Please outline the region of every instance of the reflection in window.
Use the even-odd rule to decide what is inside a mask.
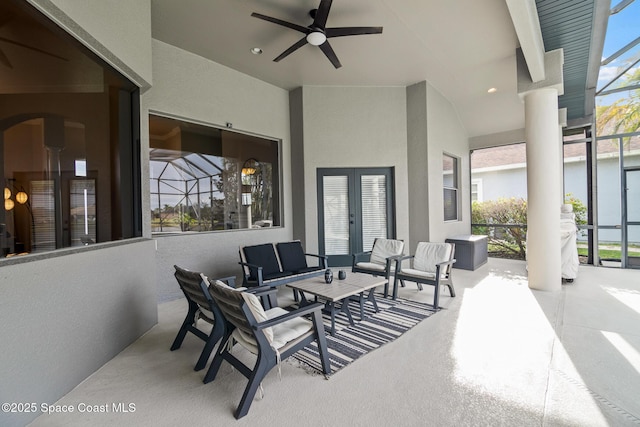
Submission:
[[[458,159],[447,154],[443,154],[443,192],[444,214],[444,221],[458,220]]]
[[[151,115],[149,119],[150,139],[150,180],[152,233],[175,233],[270,227],[280,225],[278,153],[278,143],[275,141],[169,118]]]
[[[133,142],[139,137],[130,131],[137,109],[131,108],[138,96],[136,87],[79,46],[75,39],[51,28],[35,9],[14,1],[2,1],[0,5],[0,16],[11,16],[0,28],[0,35],[12,34],[12,49],[3,49],[12,66],[0,65],[0,188],[4,188],[4,209],[0,209],[0,257],[45,252],[67,247],[141,236],[139,208],[141,202],[133,197],[139,184],[132,179],[139,167],[134,160],[137,150]]]

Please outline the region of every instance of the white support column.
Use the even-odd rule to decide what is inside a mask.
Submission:
[[[560,203],[564,204],[565,197],[564,190],[564,159],[563,130],[567,125],[567,108],[562,108],[558,110],[558,133],[559,143],[558,147],[559,153],[559,170],[561,181]]]
[[[527,248],[529,287],[533,289],[553,291],[561,289],[560,208],[562,197],[562,177],[558,165],[562,163],[558,146],[561,142],[558,133],[558,90],[553,87],[531,90],[523,94],[525,105],[525,133],[526,137],[528,209],[527,216],[528,231]]]

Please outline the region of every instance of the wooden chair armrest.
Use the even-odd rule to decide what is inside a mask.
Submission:
[[[315,257],[319,259],[319,266],[321,266],[325,268],[325,269],[328,268],[328,260],[327,256],[324,256],[316,254],[305,253],[305,256]]]
[[[366,255],[371,255],[372,251],[364,251],[366,252],[361,252],[352,254],[352,267],[355,267],[357,263],[360,259]]]
[[[438,266],[443,266],[451,264],[451,265],[456,262],[456,259],[452,259],[447,261],[446,261],[436,264]]]
[[[244,267],[245,266],[251,268],[255,268],[257,272],[257,282],[258,286],[261,286],[263,282],[263,267],[261,266],[240,261],[239,264]],[[244,268],[242,268],[245,282],[249,282],[249,277],[248,275],[244,273]]]
[[[396,269],[397,271],[398,262],[402,257],[402,255],[392,255],[394,256],[387,257],[386,262],[385,273],[386,271],[385,277],[388,279],[390,275],[392,262],[396,262]]]
[[[236,288],[236,280],[235,282],[236,277],[234,276],[228,276],[226,277],[214,278],[210,280],[218,280],[225,283],[229,286],[233,288]]]
[[[403,260],[413,259],[414,257],[414,255],[399,255],[401,256],[396,256],[394,257],[396,262],[396,267],[395,271],[397,275],[401,270]]]
[[[264,296],[268,295],[275,294],[277,293],[277,289],[272,287],[264,286],[260,287],[257,287],[247,288],[243,291],[246,292],[251,293],[257,296]]]

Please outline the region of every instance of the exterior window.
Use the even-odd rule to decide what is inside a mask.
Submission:
[[[443,194],[444,216],[444,221],[453,221],[458,220],[458,185],[459,181],[458,174],[459,169],[458,166],[458,158],[443,153]]]
[[[279,168],[279,145],[277,141],[175,119],[151,115],[149,119],[150,139],[150,174],[151,220],[153,233],[176,233],[271,227],[280,225]]]
[[[471,202],[475,201],[482,202],[483,200],[483,194],[482,179],[472,179],[471,186]]]
[[[141,236],[139,183],[133,179],[139,172],[139,148],[132,142],[140,139],[133,124],[138,122],[138,93],[136,87],[78,44],[75,40],[46,22],[35,9],[9,1],[0,2],[0,16],[11,16],[1,27],[6,34],[12,34],[11,44],[1,45],[7,60],[0,64],[2,75],[0,90],[0,184],[4,191],[4,206],[0,210],[0,257],[10,257],[51,251],[62,248]]]

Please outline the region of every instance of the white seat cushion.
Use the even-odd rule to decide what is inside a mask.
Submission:
[[[418,242],[413,262],[413,269],[435,274],[436,272],[436,264],[450,260],[453,248],[453,246],[449,243]]]
[[[356,263],[356,266],[364,269],[373,270],[377,271],[384,272],[386,267],[386,263],[382,265],[376,263],[368,262],[358,262],[360,263]]]
[[[375,241],[370,258],[370,262],[381,265],[386,266],[386,259],[392,256],[402,255],[404,247],[404,242],[399,240],[379,238],[378,237]]]
[[[271,343],[273,348],[279,349],[291,341],[301,336],[311,330],[313,323],[301,317],[297,317],[277,325],[270,328],[273,332],[273,338]],[[238,329],[235,329],[232,335],[240,344],[254,354],[258,353],[257,344],[254,337],[247,336]],[[266,318],[271,319],[280,316],[289,312],[279,307],[265,311]]]
[[[424,272],[424,271],[408,268],[402,268],[401,272],[403,276],[412,276],[418,278],[426,279],[435,280],[435,273]],[[441,279],[445,279],[446,277],[445,275],[441,274]]]

